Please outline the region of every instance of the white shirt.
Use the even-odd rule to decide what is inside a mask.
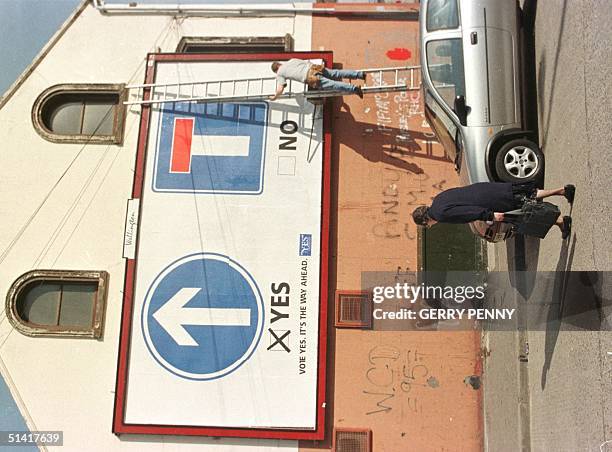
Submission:
[[[311,68],[312,63],[306,60],[295,59],[291,59],[288,61],[281,64],[277,71],[277,86],[282,86],[286,85],[286,81],[287,79],[305,83],[310,66]]]

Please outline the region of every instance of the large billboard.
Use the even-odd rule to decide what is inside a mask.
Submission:
[[[315,439],[323,437],[325,356],[330,139],[327,131],[328,113],[299,97],[270,102],[263,100],[233,102],[171,102],[143,106],[133,195],[126,224],[127,264],[115,407],[114,432],[119,433],[175,434]],[[302,53],[298,54],[236,55],[228,57],[193,55],[150,55],[146,80],[156,84],[189,83],[250,77],[271,77],[270,62],[295,57],[332,62],[330,53]]]

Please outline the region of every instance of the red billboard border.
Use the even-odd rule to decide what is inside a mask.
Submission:
[[[133,311],[133,298],[136,269],[136,259],[127,259],[125,276],[116,383],[112,429],[114,434],[141,434],[227,437],[304,440],[323,440],[325,435],[327,331],[330,215],[331,153],[331,114],[329,105],[324,109],[323,124],[323,168],[321,230],[319,329],[316,430],[211,427],[175,426],[146,424],[128,424],[124,422],[126,395],[128,381],[128,359]],[[282,61],[290,58],[317,59],[323,60],[326,67],[331,67],[333,62],[333,52],[292,52],[286,53],[230,54],[148,54],[144,83],[154,83],[157,62],[250,61]],[[149,131],[150,105],[142,105],[138,139],[135,171],[132,190],[132,199],[141,199],[144,180],[144,165]],[[150,99],[150,89],[144,89],[143,100]]]

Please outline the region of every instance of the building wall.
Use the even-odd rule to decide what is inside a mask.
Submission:
[[[330,293],[332,301],[336,291],[361,290],[361,271],[403,272],[418,270],[417,231],[410,215],[414,207],[427,203],[441,190],[458,185],[458,178],[440,145],[433,141],[431,131],[424,119],[420,91],[366,95],[363,100],[353,96],[335,100],[333,106],[333,178],[336,184],[331,253],[333,257]],[[328,440],[318,444],[301,443],[301,450],[325,449],[331,445],[331,427],[372,429],[373,435],[373,450],[379,452],[453,450],[471,451],[482,450],[481,393],[464,382],[467,376],[480,375],[480,341],[479,332],[390,331],[335,329],[331,323],[329,340],[330,360],[328,401],[330,405]],[[418,65],[418,23],[414,18],[358,21],[347,18],[315,16],[313,20],[313,49],[334,51],[334,62],[346,68],[369,68]],[[392,6],[405,11],[418,9],[418,3]]]
[[[128,109],[123,145],[56,144],[43,140],[32,127],[31,107],[41,92],[53,85],[63,83],[142,83],[147,52],[173,52],[182,36],[261,36],[293,34],[296,50],[311,50],[311,19],[309,15],[269,18],[175,18],[168,16],[104,16],[88,5],[0,110],[0,143],[0,177],[2,188],[0,205],[0,293],[5,294],[15,279],[30,269],[56,269],[107,270],[110,274],[103,340],[43,338],[29,338],[13,330],[3,314],[0,320],[0,355],[13,386],[26,408],[31,430],[64,430],[64,450],[69,451],[98,450],[208,450],[218,452],[234,450],[295,450],[297,442],[290,441],[224,440],[209,438],[117,438],[111,432],[120,318],[125,264],[122,251],[126,204],[131,193],[140,108]]]

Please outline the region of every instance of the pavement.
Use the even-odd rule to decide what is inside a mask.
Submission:
[[[578,187],[573,209],[561,197],[554,201],[560,205],[563,215],[572,214],[574,231],[569,241],[561,242],[559,230],[551,230],[546,240],[518,239],[489,246],[489,270],[504,272],[496,276],[504,279],[517,301],[540,302],[543,296],[536,288],[538,283],[520,275],[519,270],[555,271],[551,286],[562,288],[543,308],[545,316],[557,318],[536,329],[521,327],[521,318],[516,331],[485,332],[483,339],[485,362],[484,372],[486,449],[494,452],[517,451],[612,451],[612,273],[612,247],[609,243],[611,228],[609,213],[612,203],[612,168],[610,148],[612,141],[612,13],[609,0],[523,0],[522,5],[534,29],[533,57],[535,72],[535,93],[533,97],[541,146],[546,158],[545,188],[558,187],[571,182]]]

